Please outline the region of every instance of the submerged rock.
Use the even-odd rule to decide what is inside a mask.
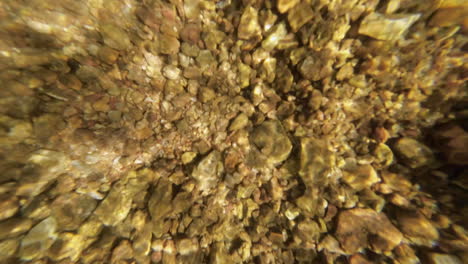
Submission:
[[[56,220],[52,217],[49,217],[39,223],[30,230],[25,237],[21,240],[20,251],[21,258],[25,260],[30,260],[44,255],[47,251],[52,245],[57,238],[57,232],[56,234],[57,224]]]
[[[200,162],[195,168],[192,172],[192,176],[198,183],[199,189],[203,195],[208,195],[211,190],[216,187],[216,185],[220,179],[222,174],[224,170],[224,166],[223,166],[221,153],[214,150],[200,161]]]
[[[344,211],[339,214],[337,223],[336,236],[342,247],[349,254],[355,253],[363,249],[369,248],[375,252],[379,253],[392,250],[402,241],[403,236],[399,230],[392,224],[384,213],[378,213],[370,209],[362,209],[358,208]]]
[[[246,8],[245,9],[240,19],[240,23],[238,29],[238,38],[243,39],[247,40],[253,37],[262,35],[261,34],[261,29],[260,25],[258,21],[258,10],[251,6]]]
[[[129,193],[124,191],[124,186],[118,185],[113,187],[107,196],[99,205],[94,213],[95,213],[102,222],[106,225],[115,226],[126,218],[131,208],[132,201],[132,197]]]
[[[435,159],[431,149],[425,145],[412,138],[401,138],[394,144],[394,149],[396,153],[402,160],[406,165],[412,168],[417,168],[431,164]]]
[[[261,152],[265,156],[269,164],[275,165],[282,162],[287,159],[292,149],[292,145],[284,129],[279,121],[272,120],[270,121],[266,121],[261,124],[254,129],[250,136],[250,140]]]
[[[420,14],[397,14],[387,15],[376,13],[371,13],[363,19],[359,28],[359,33],[365,35],[381,40],[396,40],[400,38],[421,16]]]

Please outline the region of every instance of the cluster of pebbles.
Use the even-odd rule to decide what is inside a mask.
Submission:
[[[468,88],[468,2],[461,0],[80,0],[2,0],[0,10],[0,263],[86,263],[342,263],[456,264],[468,261],[468,131]]]

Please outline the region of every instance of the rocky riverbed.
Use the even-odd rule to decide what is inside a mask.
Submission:
[[[363,263],[438,264],[467,263],[468,255],[468,125],[468,4],[462,0],[120,0],[3,0],[0,7],[0,263],[84,263]]]

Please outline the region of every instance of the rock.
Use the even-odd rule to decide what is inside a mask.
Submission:
[[[306,219],[298,224],[297,227],[297,235],[301,238],[303,242],[310,244],[318,242],[318,240],[320,236],[321,230],[317,222],[309,219]]]
[[[0,242],[0,261],[3,261],[14,255],[19,245],[19,241],[16,239],[8,239],[10,240],[5,240]]]
[[[434,226],[432,222],[428,220],[425,216],[418,212],[405,210],[399,210],[397,213],[397,218],[398,224],[402,233],[413,243],[418,245],[422,245],[426,246],[431,247],[435,241],[439,239],[439,235],[438,231]]]
[[[56,228],[57,230],[57,224],[56,220],[52,217],[48,217],[33,227],[21,241],[20,249],[19,254],[23,260],[31,260],[35,258],[39,258],[44,255],[47,251],[53,244],[57,237]]]
[[[349,264],[371,264],[374,263],[370,261],[362,254],[358,254],[360,253],[352,255],[349,259]]]
[[[277,6],[278,10],[280,13],[284,13],[286,12],[300,2],[300,0],[278,0],[277,2]]]
[[[61,233],[55,242],[49,250],[48,255],[52,260],[57,261],[67,258],[73,261],[77,261],[80,257],[81,253],[85,246],[85,237],[81,236],[81,235],[68,232],[63,232],[65,233]]]
[[[103,24],[100,28],[100,33],[101,33],[104,40],[104,43],[110,47],[119,50],[124,50],[130,47],[131,43],[127,33],[119,26],[112,24]]]
[[[202,71],[204,71],[212,65],[216,63],[215,58],[211,52],[210,50],[201,50],[196,58],[196,60]]]
[[[427,263],[432,264],[462,264],[463,262],[456,256],[447,254],[437,253],[430,253],[426,254],[427,258]]]
[[[292,144],[282,126],[280,122],[275,120],[266,121],[254,128],[254,129],[250,136],[250,140],[261,152],[266,158],[269,164],[276,165],[282,162],[287,159],[292,149]]]
[[[195,239],[183,238],[185,239],[182,239],[176,240],[176,249],[179,254],[184,255],[189,255],[198,251],[199,249],[199,244],[197,240]]]
[[[172,210],[172,202],[171,204],[172,196],[172,184],[169,180],[165,179],[160,179],[157,185],[153,188],[152,195],[148,202],[148,209],[153,221],[154,222],[158,221],[168,216]]]
[[[434,161],[434,157],[433,153],[431,149],[425,145],[411,138],[400,138],[395,144],[393,148],[396,154],[401,158],[403,163],[412,168],[417,168],[428,165]]]
[[[0,240],[4,240],[3,239],[15,237],[22,234],[26,232],[30,229],[32,225],[32,221],[30,219],[12,218],[7,220],[0,222]]]
[[[86,195],[80,195],[76,193],[70,193],[59,196],[51,205],[52,209],[52,214],[57,221],[58,226],[60,230],[73,230],[78,229],[80,225],[95,209],[97,204],[96,200]]]
[[[379,40],[396,40],[400,38],[406,32],[409,27],[420,18],[421,14],[392,14],[387,15],[376,13],[371,13],[363,19],[359,28],[359,34],[366,35]]]
[[[163,68],[163,75],[167,78],[172,80],[176,80],[179,78],[181,71],[177,66],[172,65],[168,65]]]
[[[18,212],[19,208],[18,200],[15,196],[9,195],[0,195],[0,221],[4,220],[13,216]]]
[[[159,43],[160,51],[161,53],[170,55],[171,54],[177,54],[178,51],[179,53],[180,44],[179,40],[175,37],[166,34],[163,34],[159,35]]]
[[[294,32],[296,32],[305,24],[313,18],[314,13],[311,7],[311,4],[307,2],[301,2],[301,3],[297,5],[288,11],[288,15],[287,17],[290,25]]]
[[[326,185],[328,179],[328,175],[335,164],[335,158],[332,152],[328,148],[326,141],[313,138],[302,138],[301,141],[300,166],[299,174],[307,186],[311,187],[319,185]]]
[[[179,192],[172,202],[173,206],[172,207],[172,214],[177,214],[182,213],[188,210],[192,205],[192,197],[191,193],[187,192]]]
[[[448,27],[457,25],[461,25],[465,31],[468,29],[468,18],[467,20],[468,12],[468,6],[462,7],[440,8],[432,17],[429,23],[432,26],[444,27]]]
[[[325,249],[330,252],[335,253],[341,254],[345,254],[341,248],[339,243],[336,239],[336,238],[329,234],[327,234],[321,241],[318,245],[317,248],[318,251],[323,251],[321,250]]]
[[[183,153],[181,157],[182,161],[183,164],[187,164],[191,162],[197,155],[197,153],[195,152],[187,152]]]
[[[319,53],[315,53],[312,55],[308,56],[298,65],[298,69],[301,74],[305,78],[309,80],[316,81],[320,80],[328,76],[332,73],[332,65],[325,57],[327,56],[326,53],[321,52]]]
[[[131,208],[132,200],[132,196],[123,189],[126,188],[119,183],[113,186],[108,195],[104,199],[98,206],[94,213],[105,225],[115,226],[126,218]]]
[[[448,163],[452,164],[461,165],[468,165],[468,132],[457,124],[455,123],[449,123],[435,130],[434,136],[433,136],[437,144],[437,146],[442,152],[444,156]]]
[[[357,167],[351,171],[343,171],[343,180],[351,187],[355,190],[358,191],[371,187],[374,184],[380,181],[380,179],[377,174],[374,168],[370,165],[362,165]]]
[[[214,150],[200,161],[197,165],[192,172],[192,176],[198,183],[199,190],[202,192],[202,195],[208,195],[210,190],[216,187],[216,185],[221,178],[224,168],[221,154],[217,151]]]
[[[385,214],[376,212],[370,209],[365,209],[357,208],[343,211],[339,214],[337,223],[336,236],[344,251],[349,254],[355,253],[363,249],[369,248],[375,252],[378,253],[389,251],[396,247],[402,240],[403,236],[397,228],[390,222]]]
[[[384,171],[381,175],[382,179],[386,186],[388,186],[391,190],[405,194],[411,191],[412,187],[412,185],[410,181],[403,176],[393,173],[386,171]]]
[[[195,0],[191,1],[184,1],[184,10],[185,16],[189,19],[195,19],[199,16],[200,8],[200,1],[198,0]]]
[[[238,29],[238,37],[241,39],[247,40],[256,36],[260,36],[261,34],[261,29],[260,25],[258,21],[258,10],[251,6],[245,8],[243,13],[241,17]]]
[[[393,159],[394,159],[393,153],[389,147],[385,144],[381,143],[379,143],[374,150],[373,154],[374,154],[375,159],[374,164],[380,168],[385,168],[389,166],[393,163]]]
[[[233,131],[241,129],[247,126],[249,120],[248,116],[244,113],[241,113],[234,119],[229,127],[229,131]]]
[[[103,46],[99,48],[98,54],[97,54],[99,59],[106,63],[111,64],[115,63],[119,55],[119,52],[111,48],[104,46]]]
[[[239,63],[238,65],[239,75],[239,81],[241,88],[245,88],[249,86],[250,84],[250,77],[252,70],[253,69],[249,66],[243,63]]]
[[[280,24],[274,26],[271,30],[268,35],[263,41],[261,45],[267,51],[272,51],[285,36],[286,36],[287,32],[286,25],[283,23],[278,23]]]
[[[408,244],[402,244],[398,246],[394,249],[396,259],[399,263],[406,264],[417,264],[422,262],[419,259],[416,255],[414,251]]]
[[[133,258],[133,249],[130,242],[127,240],[122,240],[113,250],[112,252],[111,263],[118,263],[118,261],[125,260],[129,260]]]

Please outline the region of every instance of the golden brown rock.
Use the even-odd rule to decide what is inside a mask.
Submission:
[[[1,195],[0,198],[0,221],[1,221],[13,216],[19,210],[19,206],[17,198],[13,196],[13,197],[6,195]]]
[[[47,251],[52,245],[57,238],[56,227],[57,229],[57,222],[53,217],[49,217],[39,223],[32,228],[21,241],[20,249],[19,253],[22,259],[27,260],[31,260],[35,258],[39,258],[44,255]]]
[[[418,212],[400,210],[397,215],[398,224],[402,232],[412,243],[420,245],[425,245],[430,247],[439,237],[439,233],[431,221],[428,220],[425,216]]]
[[[394,148],[395,151],[405,164],[412,168],[416,168],[428,165],[434,161],[434,157],[431,149],[423,144],[411,138],[401,138],[395,143]]]
[[[300,2],[300,0],[278,0],[277,2],[277,6],[278,10],[280,13],[284,13],[286,12]]]
[[[132,200],[131,195],[127,192],[122,189],[125,187],[119,184],[116,186],[114,186],[106,197],[98,206],[94,213],[95,213],[104,224],[113,226],[119,223],[126,218],[131,208]]]
[[[199,185],[199,189],[203,195],[207,195],[211,189],[215,188],[215,187],[221,176],[224,170],[224,167],[221,160],[222,156],[218,151],[213,151],[202,159],[192,172],[192,177],[197,181]]]
[[[13,218],[0,222],[0,239],[3,239],[15,237],[22,234],[26,232],[31,228],[32,224],[33,224],[31,220],[27,219]]]
[[[314,14],[312,9],[309,3],[304,1],[303,1],[288,11],[288,20],[290,25],[294,32],[298,31],[302,26],[312,19]]]
[[[369,248],[378,253],[392,250],[394,248],[402,241],[403,236],[398,230],[388,219],[385,214],[376,212],[369,209],[353,209],[344,211],[339,214],[336,232],[336,236],[346,253],[355,253],[362,249]]]
[[[380,181],[380,179],[377,174],[374,168],[370,165],[362,165],[357,167],[351,171],[343,171],[343,180],[351,187],[357,191],[360,191],[366,188],[370,187],[374,184]]]
[[[264,121],[261,125],[257,126],[251,134],[250,137],[251,142],[260,150],[263,155],[265,155],[269,163],[275,165],[279,163],[284,161],[289,155],[292,149],[292,145],[280,122],[271,120],[272,121]]]
[[[243,39],[247,40],[254,37],[259,36],[261,33],[261,28],[258,21],[258,10],[251,6],[245,8],[240,20],[240,23],[238,29],[238,38]]]
[[[389,15],[385,15],[377,13],[371,13],[363,19],[359,28],[359,33],[365,35],[381,40],[396,40],[402,37],[409,27],[419,19],[421,15],[419,14],[407,14]]]
[[[19,245],[19,241],[15,239],[10,239],[8,240],[4,240],[0,242],[0,261],[4,261],[10,257],[12,257],[15,253]]]

